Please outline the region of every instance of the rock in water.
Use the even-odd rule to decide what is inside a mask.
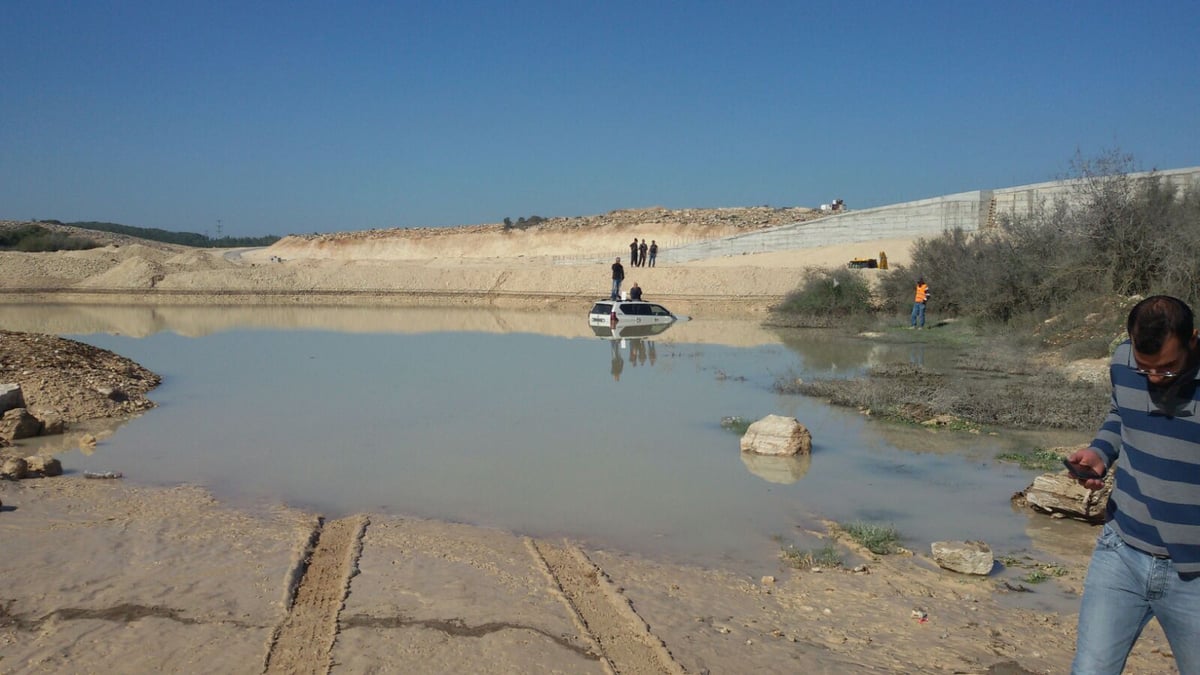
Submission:
[[[776,415],[769,415],[750,425],[740,442],[741,451],[765,455],[790,456],[798,454],[810,454],[812,446],[811,433],[794,418]]]

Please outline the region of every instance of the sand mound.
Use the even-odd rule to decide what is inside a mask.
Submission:
[[[221,252],[216,252],[206,249],[190,249],[165,259],[165,264],[173,268],[181,268],[195,270],[211,270],[222,269],[232,266],[221,257]]]
[[[107,271],[88,278],[79,283],[78,287],[87,288],[120,289],[151,289],[167,275],[163,264],[140,257],[130,257]]]

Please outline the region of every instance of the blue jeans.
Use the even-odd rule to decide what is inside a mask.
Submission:
[[[622,280],[620,279],[613,279],[612,283],[612,287],[610,299],[613,300],[620,300],[620,287]]]
[[[925,310],[926,306],[925,303],[914,303],[910,318],[910,326],[918,326],[918,320],[919,322],[919,326],[923,328],[925,324]]]
[[[1098,539],[1087,573],[1078,626],[1076,651],[1071,673],[1081,675],[1120,673],[1134,643],[1152,616],[1157,618],[1170,644],[1180,673],[1200,673],[1200,581],[1200,577],[1180,578],[1169,559],[1160,559],[1129,546],[1106,523]]]

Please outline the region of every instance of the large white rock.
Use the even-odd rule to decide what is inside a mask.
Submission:
[[[810,454],[812,446],[811,433],[794,418],[776,415],[768,415],[750,425],[741,439],[740,445],[741,451],[764,455],[791,456],[798,454]]]
[[[932,543],[931,547],[934,560],[943,568],[960,573],[985,576],[990,573],[994,565],[994,558],[990,547],[982,541],[943,541]]]

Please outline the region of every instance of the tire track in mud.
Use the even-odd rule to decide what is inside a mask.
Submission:
[[[298,582],[288,614],[275,632],[263,671],[268,675],[279,673],[327,673],[331,666],[331,654],[338,630],[338,621],[362,547],[362,538],[369,519],[360,515],[322,523],[314,533],[314,541],[296,575]]]
[[[685,671],[673,658],[661,639],[654,635],[647,624],[635,611],[626,597],[614,585],[606,574],[589,559],[581,549],[566,542],[561,546],[525,539],[527,547],[571,610],[586,637],[597,645],[605,663],[612,672],[624,675],[682,675]]]

